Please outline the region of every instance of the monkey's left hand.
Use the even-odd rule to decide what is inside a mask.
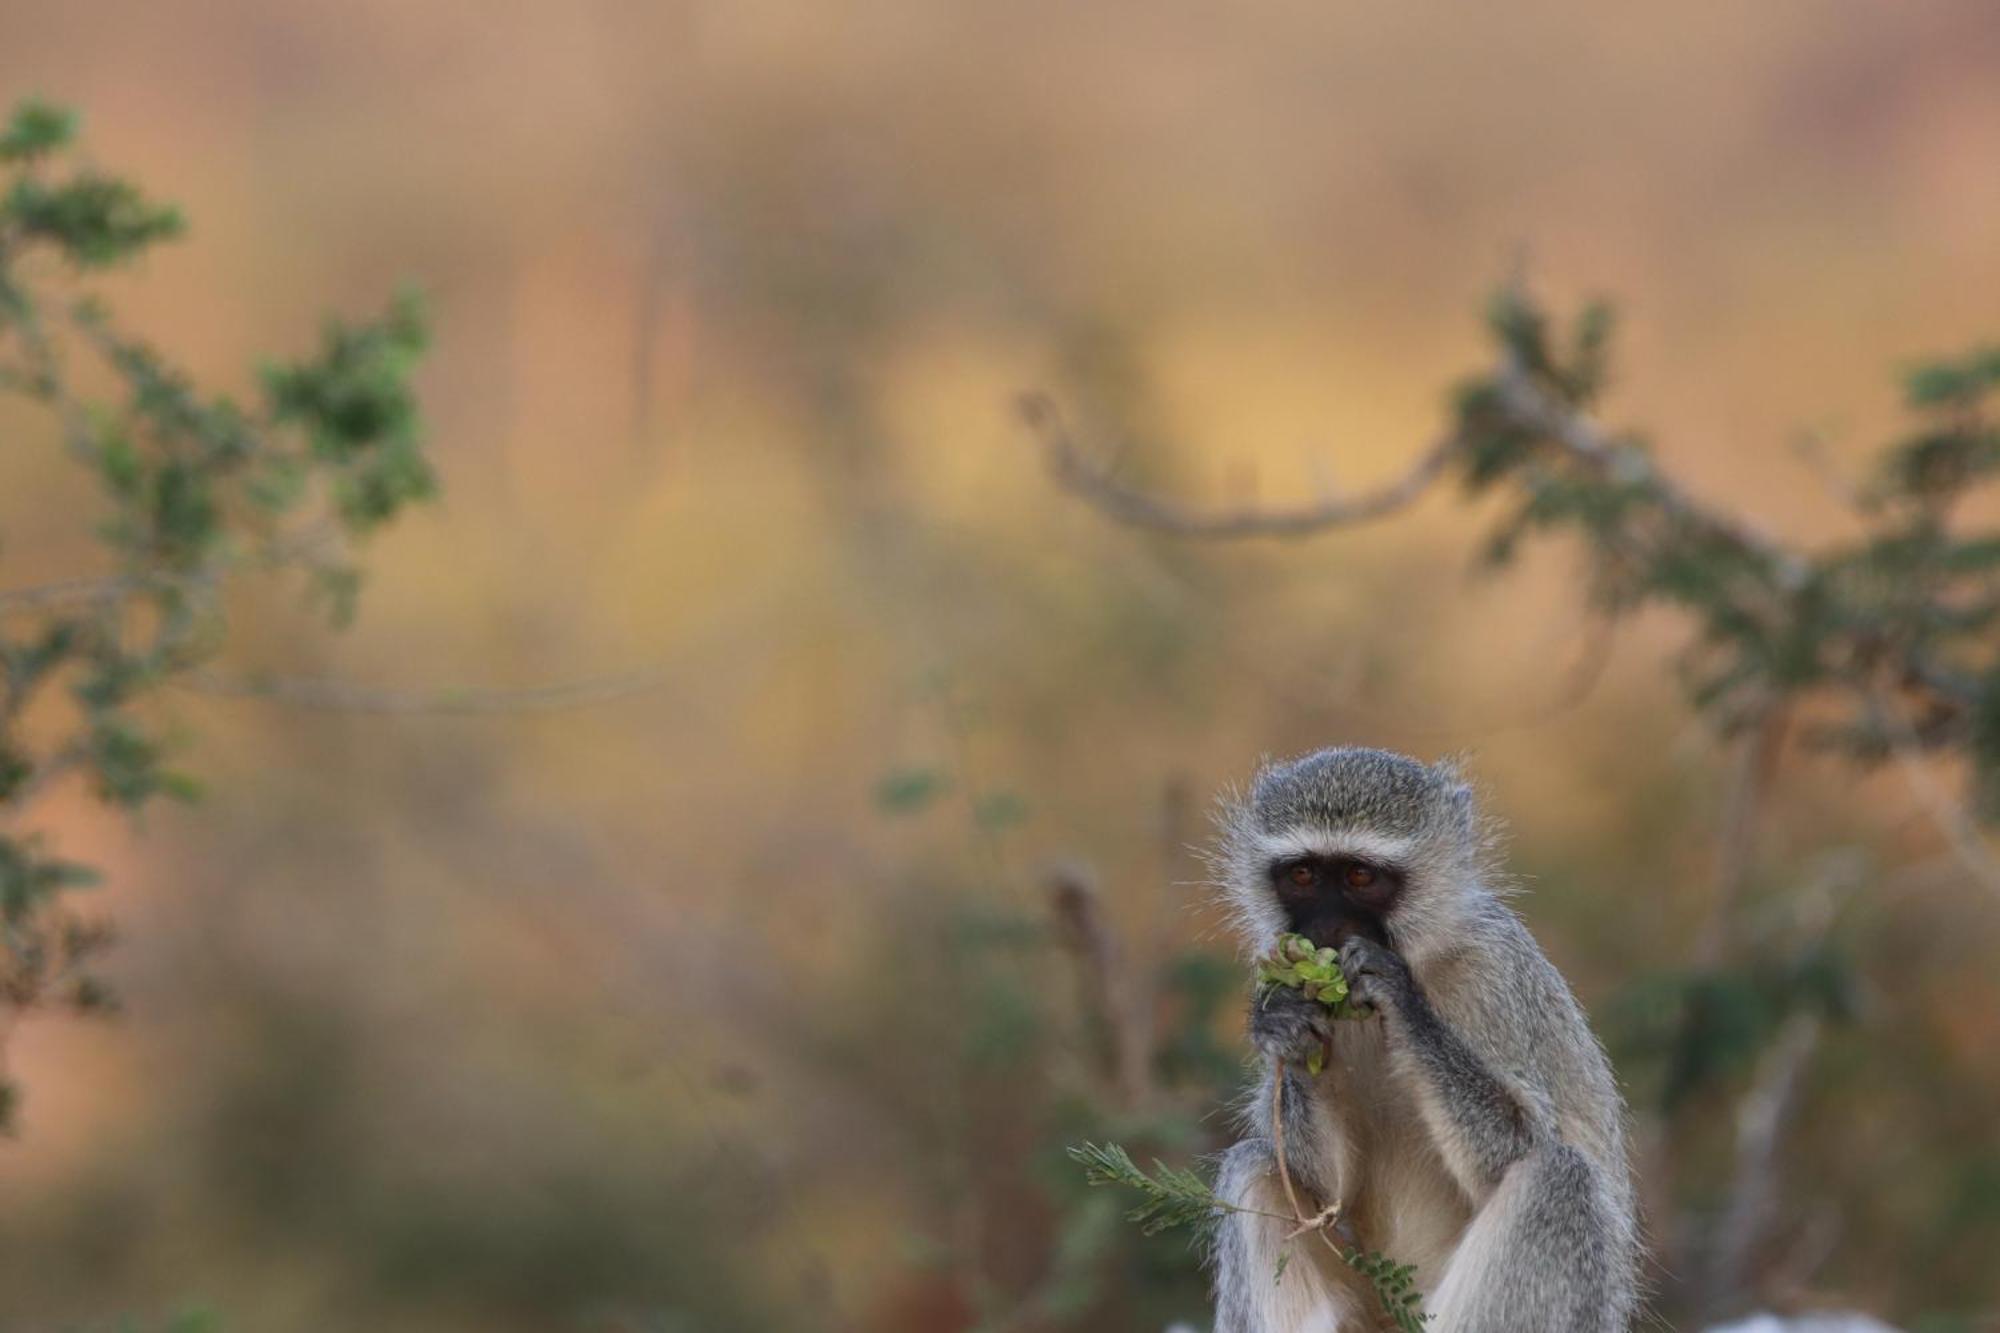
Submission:
[[[1340,969],[1348,981],[1350,1001],[1383,1014],[1406,1012],[1417,995],[1416,984],[1405,959],[1386,946],[1357,934],[1342,944],[1339,957]]]

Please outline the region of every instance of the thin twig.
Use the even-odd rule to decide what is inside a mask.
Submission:
[[[1289,1242],[1309,1232],[1331,1226],[1337,1222],[1342,1207],[1337,1201],[1327,1205],[1311,1218],[1300,1222],[1286,1235],[1285,1240]]]
[[[1756,845],[1767,794],[1781,757],[1789,723],[1789,710],[1780,704],[1767,705],[1748,733],[1742,737],[1722,809],[1722,823],[1716,842],[1711,898],[1692,955],[1698,967],[1712,968],[1721,961],[1735,923],[1736,907],[1755,864]]]
[[[1985,888],[2000,896],[2000,864],[1963,804],[1944,788],[1923,757],[1921,742],[1909,720],[1892,699],[1878,692],[1869,698],[1892,735],[1891,751],[1902,770],[1906,783],[1922,809],[1945,839],[1960,865]]]
[[[1752,1085],[1737,1107],[1735,1160],[1729,1204],[1717,1228],[1709,1260],[1704,1305],[1712,1316],[1731,1313],[1744,1291],[1749,1268],[1779,1206],[1778,1152],[1797,1105],[1798,1087],[1820,1041],[1823,1024],[1817,1013],[1797,1012],[1788,1019],[1760,1061]]]
[[[1283,1117],[1284,1069],[1282,1064],[1274,1062],[1273,1076],[1271,1128],[1275,1159],[1282,1185],[1296,1222],[1304,1223],[1308,1216],[1301,1204],[1288,1167]]]
[[[1340,1223],[1341,1205],[1337,1199],[1310,1216],[1303,1206],[1289,1170],[1285,1135],[1283,1127],[1284,1068],[1281,1064],[1274,1067],[1272,1098],[1272,1120],[1271,1129],[1274,1155],[1281,1184],[1293,1213],[1294,1230],[1286,1237],[1288,1241],[1308,1232],[1317,1236],[1331,1253],[1344,1265],[1356,1268],[1356,1260],[1335,1241],[1331,1232]]]
[[[138,587],[137,580],[127,575],[77,577],[8,589],[0,589],[0,612],[21,609],[36,609],[73,602],[100,603],[113,601]]]
[[[1870,506],[1860,487],[1842,471],[1830,454],[1822,435],[1810,431],[1799,434],[1792,442],[1792,451],[1815,476],[1828,496],[1851,514],[1866,516]]]
[[[79,740],[65,746],[37,764],[32,774],[12,791],[0,805],[0,814],[4,814],[10,822],[18,826],[31,806],[63,777],[82,766],[90,754],[85,742]]]
[[[660,689],[671,676],[668,666],[653,666],[628,673],[515,688],[439,688],[409,691],[361,685],[330,678],[267,675],[239,676],[207,670],[193,671],[170,682],[174,686],[213,697],[270,702],[308,710],[389,715],[475,716],[556,712],[614,702]]]
[[[1075,441],[1050,398],[1028,394],[1019,403],[1019,417],[1040,440],[1049,471],[1058,483],[1107,515],[1126,524],[1181,536],[1220,539],[1307,536],[1333,528],[1376,519],[1403,509],[1420,497],[1442,472],[1457,444],[1455,435],[1437,441],[1401,475],[1376,489],[1292,507],[1243,506],[1202,509],[1131,487],[1118,480],[1107,467],[1091,458]]]

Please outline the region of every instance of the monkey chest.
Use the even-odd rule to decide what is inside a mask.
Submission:
[[[1330,1150],[1322,1164],[1321,1198],[1337,1198],[1357,1245],[1417,1266],[1420,1286],[1434,1285],[1471,1219],[1472,1205],[1447,1167],[1413,1090],[1393,1074],[1379,1037],[1380,1025],[1371,1025],[1337,1045],[1322,1078]]]

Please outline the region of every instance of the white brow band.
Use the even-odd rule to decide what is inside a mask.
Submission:
[[[1415,846],[1411,839],[1357,830],[1342,831],[1314,828],[1291,828],[1280,834],[1258,834],[1257,846],[1269,860],[1308,855],[1345,856],[1376,862],[1401,862]]]

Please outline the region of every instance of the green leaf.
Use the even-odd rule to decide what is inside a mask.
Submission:
[[[9,747],[4,737],[0,737],[0,802],[5,802],[15,794],[33,773],[33,764],[27,756]]]
[[[1912,368],[1905,376],[1904,385],[1906,399],[1910,405],[1920,407],[1942,404],[1965,395],[1973,385],[1957,366],[1944,363],[1927,363]]]
[[[910,767],[891,771],[877,782],[874,794],[876,807],[886,812],[900,814],[914,813],[928,806],[949,787],[948,779],[938,769],[927,767]]]
[[[81,863],[64,861],[49,861],[42,864],[39,870],[51,887],[66,889],[95,887],[101,883],[101,873],[94,868]]]
[[[221,1333],[221,1321],[214,1312],[203,1309],[194,1309],[177,1314],[167,1325],[166,1333]]]
[[[0,162],[30,162],[69,145],[74,137],[78,122],[77,114],[72,110],[38,98],[30,98],[17,103],[4,130],[0,132]]]
[[[204,787],[200,780],[190,774],[175,770],[162,770],[157,777],[157,787],[160,793],[170,799],[186,804],[198,803],[204,793]]]
[[[178,236],[185,228],[181,214],[173,208],[151,204],[128,182],[87,172],[65,182],[51,185],[29,177],[17,180],[0,205],[27,239],[49,242],[80,268],[103,267],[126,259],[158,241]]]
[[[1349,985],[1340,968],[1335,950],[1317,946],[1304,936],[1288,933],[1280,936],[1271,956],[1261,960],[1257,976],[1260,983],[1285,986],[1301,990],[1307,997],[1325,1004],[1337,1018],[1362,1018],[1367,1014],[1348,1003]]]
[[[70,1008],[79,1014],[102,1014],[114,1012],[119,1008],[116,994],[99,979],[87,975],[77,978],[69,987],[66,1000]]]

